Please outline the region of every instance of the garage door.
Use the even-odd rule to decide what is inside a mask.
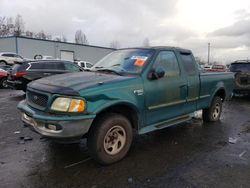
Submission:
[[[61,59],[63,60],[74,61],[74,52],[70,51],[61,51]]]

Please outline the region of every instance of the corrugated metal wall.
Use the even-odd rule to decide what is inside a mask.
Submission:
[[[61,51],[69,51],[74,52],[74,58],[77,59],[88,61],[94,63],[95,63],[103,57],[109,53],[113,51],[113,49],[93,46],[89,46],[79,45],[71,43],[66,43],[53,41],[43,40],[31,39],[23,37],[8,37],[6,38],[0,38],[0,52],[16,52],[16,47],[17,49],[18,54],[19,54],[26,58],[32,59],[36,54],[51,56],[55,58],[61,58]]]
[[[15,52],[16,54],[16,45],[15,40],[17,40],[13,37],[11,38],[0,38],[0,52]]]

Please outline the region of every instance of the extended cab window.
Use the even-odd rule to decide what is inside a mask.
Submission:
[[[153,68],[157,68],[155,67],[160,66],[165,70],[165,75],[169,77],[169,76],[171,77],[178,76],[180,72],[179,65],[176,57],[174,53],[175,52],[169,51],[161,51],[156,58],[155,63]]]
[[[188,75],[195,75],[196,73],[196,65],[195,61],[194,61],[192,56],[191,53],[180,53],[181,58],[183,63],[184,68]]]

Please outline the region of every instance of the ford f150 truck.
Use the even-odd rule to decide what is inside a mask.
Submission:
[[[127,153],[131,145],[134,130],[139,134],[145,133],[181,123],[190,119],[193,112],[202,109],[204,121],[215,121],[219,120],[222,110],[222,102],[228,97],[230,97],[233,87],[233,73],[200,73],[191,51],[184,49],[172,47],[152,47],[150,48],[139,48],[123,49],[115,51],[105,57],[92,67],[90,72],[72,73],[44,78],[30,83],[27,88],[26,99],[18,104],[18,108],[21,112],[23,122],[36,132],[46,137],[59,140],[73,140],[86,137],[88,148],[92,157],[102,164],[111,164],[123,158]]]

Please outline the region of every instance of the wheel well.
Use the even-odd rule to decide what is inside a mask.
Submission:
[[[110,113],[117,113],[122,115],[126,117],[130,122],[133,128],[137,130],[138,128],[138,113],[135,109],[128,105],[124,104],[119,104],[112,106],[105,109],[101,111],[97,114],[97,116],[94,121],[105,114]]]
[[[0,60],[0,62],[4,62],[6,64],[8,63],[4,60]]]
[[[222,100],[223,101],[224,101],[226,97],[226,93],[224,89],[219,89],[215,94],[215,96],[217,96],[221,98]]]

